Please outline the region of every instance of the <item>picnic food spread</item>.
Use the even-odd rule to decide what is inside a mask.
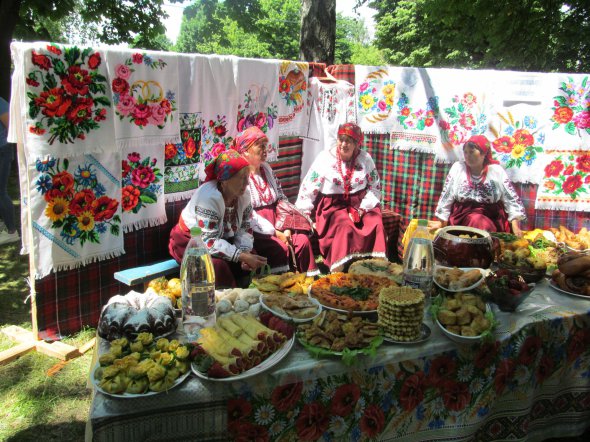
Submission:
[[[441,267],[436,270],[434,278],[437,283],[444,288],[447,288],[451,290],[459,290],[471,286],[481,279],[482,279],[482,272],[478,269],[473,269],[465,270],[455,267],[451,268]]]
[[[384,336],[397,341],[410,341],[418,339],[421,333],[421,327],[423,315],[425,297],[423,291],[406,287],[388,287],[381,290],[379,297],[378,318],[378,323],[382,329]]]

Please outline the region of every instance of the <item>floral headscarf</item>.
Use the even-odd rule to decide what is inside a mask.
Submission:
[[[350,137],[355,140],[357,144],[361,143],[363,139],[363,134],[361,128],[357,124],[353,123],[344,123],[339,126],[338,131],[338,136],[345,135]]]
[[[218,156],[205,167],[205,171],[206,175],[205,182],[213,180],[224,181],[229,179],[232,177],[242,169],[249,166],[249,163],[241,154],[234,150],[228,149],[219,154]]]
[[[489,140],[483,135],[474,135],[469,138],[464,145],[465,146],[470,143],[476,145],[478,151],[485,156],[483,166],[485,167],[491,164],[499,164],[499,161],[493,159],[491,149],[491,144]]]
[[[268,141],[268,137],[266,135],[262,130],[255,126],[251,126],[239,133],[235,138],[232,147],[235,150],[240,153],[244,153],[246,151],[259,140],[264,139]]]

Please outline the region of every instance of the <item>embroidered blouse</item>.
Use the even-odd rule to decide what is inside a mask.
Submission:
[[[296,205],[301,211],[308,215],[312,214],[315,200],[318,194],[327,195],[343,195],[345,191],[342,175],[347,175],[348,165],[343,161],[341,171],[338,170],[338,160],[335,156],[335,148],[323,151],[318,155],[303,181],[297,198]],[[379,175],[371,157],[365,150],[360,150],[355,162],[354,170],[351,176],[351,187],[349,193],[354,194],[367,188],[366,194],[360,204],[360,209],[370,210],[379,205],[381,200],[381,191]]]
[[[250,174],[248,188],[250,193],[253,209],[256,209],[273,204],[280,200],[286,200],[287,198],[283,192],[279,181],[269,164],[265,162],[261,164],[261,168],[266,178],[266,182],[261,175]],[[252,221],[252,227],[255,232],[270,235],[275,235],[275,229],[273,224],[268,220],[257,213],[256,210],[253,210]],[[263,189],[266,187],[268,188],[262,196],[256,187]]]
[[[471,186],[467,179],[467,170],[464,162],[455,162],[451,168],[445,182],[435,213],[438,218],[444,221],[449,219],[454,202],[475,201],[483,204],[503,202],[509,221],[526,219],[525,210],[513,186],[504,169],[498,164],[489,165],[487,173],[483,182],[472,179]]]
[[[213,180],[205,183],[196,190],[181,215],[186,225],[189,229],[195,226],[201,227],[202,233],[202,238],[212,256],[225,259],[229,261],[238,262],[239,254],[243,251],[250,252],[253,247],[253,239],[251,225],[252,208],[248,191],[238,198],[236,204],[231,207],[226,207],[223,197],[217,186],[217,181]]]

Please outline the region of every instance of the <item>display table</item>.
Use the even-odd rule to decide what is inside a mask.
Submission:
[[[429,440],[542,440],[553,437],[577,436],[590,426],[590,301],[556,292],[544,280],[514,313],[495,312],[500,324],[496,330],[496,342],[481,345],[461,346],[449,340],[428,320],[432,338],[422,344],[410,346],[383,343],[375,358],[361,357],[353,367],[344,366],[337,358],[315,360],[297,343],[287,357],[271,370],[243,381],[227,382],[201,381],[193,375],[169,392],[149,397],[126,399],[113,398],[97,392],[93,398],[87,430],[87,440],[112,441],[190,440],[195,441],[257,440],[393,440],[406,441]]]

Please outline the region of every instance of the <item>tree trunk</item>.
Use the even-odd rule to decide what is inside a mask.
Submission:
[[[306,61],[322,62],[328,65],[334,64],[336,31],[336,0],[302,0],[302,6],[300,40],[300,59]]]
[[[11,76],[11,61],[10,44],[12,40],[14,30],[19,18],[19,12],[22,0],[1,0],[0,5],[0,95],[8,101],[10,98]]]

